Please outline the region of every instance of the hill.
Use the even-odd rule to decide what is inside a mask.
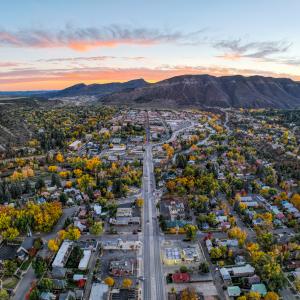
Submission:
[[[254,108],[291,108],[300,107],[300,83],[294,81],[286,78],[277,78],[258,76],[245,77],[240,75],[234,76],[226,76],[218,77],[207,75],[181,75],[152,84],[148,84],[142,87],[138,87],[129,91],[125,91],[119,92],[103,97],[100,101],[105,104],[121,104],[138,106],[163,107],[175,107],[179,108],[188,107],[231,107]]]
[[[53,97],[63,97],[86,96],[94,96],[101,97],[117,92],[128,92],[135,88],[144,87],[148,85],[148,83],[142,79],[137,79],[126,82],[120,83],[122,82],[117,82],[102,84],[93,84],[87,85],[83,83],[77,84],[73,86],[67,88],[60,91],[51,92],[46,96]]]

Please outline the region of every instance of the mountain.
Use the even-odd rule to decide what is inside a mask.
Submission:
[[[300,107],[300,83],[286,78],[277,78],[258,76],[254,76],[246,77],[238,75],[217,77],[208,75],[181,75],[152,84],[150,84],[130,90],[113,93],[98,100],[105,104],[115,104],[119,105],[123,104],[136,106],[163,107],[174,107],[178,108],[189,107],[231,107],[254,108],[291,108]]]
[[[83,83],[78,84],[56,92],[50,93],[46,96],[53,97],[64,97],[85,96],[83,95],[102,97],[109,94],[117,92],[128,92],[136,88],[144,87],[148,85],[148,83],[142,79],[135,79],[137,80],[132,80],[124,83],[118,82],[109,83],[105,84],[93,84],[87,85]]]

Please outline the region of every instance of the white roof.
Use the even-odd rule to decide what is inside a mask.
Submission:
[[[54,260],[52,264],[52,267],[64,267],[65,263],[65,257],[68,251],[69,251],[69,247],[71,247],[73,243],[72,241],[65,240],[62,244],[58,251]]]
[[[88,266],[88,265],[92,252],[91,250],[84,250],[83,252],[83,256],[81,260],[80,261],[78,268],[80,270],[86,270]]]
[[[90,295],[89,300],[104,300],[105,298],[105,294],[108,293],[109,289],[108,285],[100,283],[94,283],[92,286]]]

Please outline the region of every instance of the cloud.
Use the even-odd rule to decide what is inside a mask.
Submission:
[[[124,81],[139,78],[144,78],[145,80],[153,82],[162,80],[170,77],[187,74],[209,74],[217,76],[234,75],[238,74],[248,76],[260,74],[259,75],[278,77],[292,77],[289,74],[277,73],[252,69],[247,69],[225,68],[214,66],[207,67],[203,66],[192,66],[178,65],[172,66],[165,65],[155,68],[117,68],[103,67],[83,68],[61,69],[43,70],[27,68],[21,69],[17,69],[13,71],[0,72],[0,90],[23,90],[46,89],[57,89],[66,87],[80,82],[84,82],[88,84],[93,83]],[[300,76],[294,76],[294,80],[300,80]]]
[[[250,58],[259,59],[263,60],[273,55],[286,53],[293,44],[285,41],[274,41],[254,42],[250,42],[246,43],[239,39],[235,39],[233,40],[224,40],[213,43],[213,45],[216,49],[220,49],[225,51],[224,55],[217,56],[225,59],[232,60],[243,58]]]
[[[0,62],[0,67],[15,67],[19,65],[19,63],[15,62]]]
[[[56,63],[65,62],[69,62],[88,61],[103,61],[117,59],[128,60],[139,61],[145,59],[145,57],[139,56],[128,57],[108,56],[96,56],[92,57],[75,57],[59,58],[43,59],[39,59],[38,62],[52,62]]]
[[[116,25],[105,26],[98,28],[94,27],[80,28],[76,28],[72,26],[67,26],[63,29],[57,31],[41,30],[35,29],[15,31],[0,30],[0,47],[22,47],[45,48],[67,47],[79,51],[85,51],[91,48],[100,47],[114,47],[120,45],[149,45],[165,43],[170,43],[187,44],[197,42],[204,29],[193,32],[185,33],[180,31],[164,30],[142,27],[123,26],[114,24]]]

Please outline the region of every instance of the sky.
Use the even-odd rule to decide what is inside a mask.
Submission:
[[[186,74],[209,74],[219,76],[238,74],[247,76],[258,75],[290,78],[300,81],[300,20],[299,16],[300,4],[299,0],[169,0],[1,0],[0,9],[0,91],[61,89],[82,82],[87,84],[117,81],[121,82],[139,78],[154,82],[174,76]]]

